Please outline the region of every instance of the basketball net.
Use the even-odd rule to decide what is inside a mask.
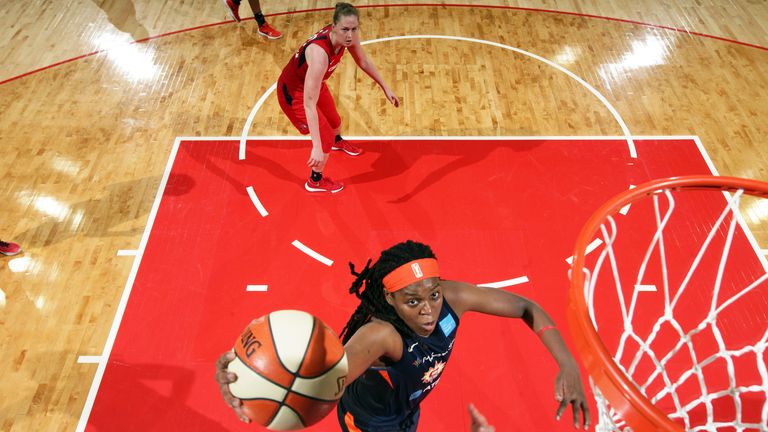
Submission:
[[[586,224],[577,241],[571,275],[569,318],[579,352],[590,375],[598,410],[597,431],[714,431],[719,429],[768,432],[768,371],[766,364],[768,341],[768,264],[747,229],[739,205],[759,223],[768,213],[768,183],[725,177],[690,177],[655,180],[616,196],[600,208]]]

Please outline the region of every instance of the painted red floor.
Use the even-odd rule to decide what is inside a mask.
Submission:
[[[373,139],[361,143],[366,152],[358,158],[333,153],[326,174],[345,182],[348,188],[334,196],[310,195],[303,190],[308,152],[307,141],[271,140],[249,142],[246,161],[238,161],[238,141],[181,141],[87,427],[93,431],[196,431],[263,430],[239,423],[220,398],[213,376],[215,361],[251,319],[277,309],[299,309],[314,313],[339,332],[357,303],[347,290],[352,281],[347,261],[362,265],[382,249],[407,238],[430,243],[440,260],[444,278],[484,284],[526,275],[531,281],[508,289],[535,300],[552,314],[570,343],[565,316],[568,283],[566,258],[571,255],[574,240],[583,222],[604,200],[634,184],[665,176],[711,173],[692,139],[637,140],[638,159],[631,159],[623,140],[414,140],[380,141]],[[569,414],[561,424],[553,420],[556,405],[552,388],[557,368],[535,336],[520,321],[469,315],[462,320],[456,349],[436,391],[424,402],[420,431],[468,431],[467,402],[474,402],[500,430],[570,431]],[[296,239],[335,262],[329,267],[304,254],[291,244]],[[251,185],[270,215],[261,217],[245,190]],[[333,414],[311,430],[338,431]],[[268,284],[268,292],[246,292],[246,285]],[[733,246],[753,255],[750,245],[742,238]]]

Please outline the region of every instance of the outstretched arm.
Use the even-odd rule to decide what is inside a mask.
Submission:
[[[378,84],[384,92],[387,98],[395,107],[399,107],[400,103],[399,98],[391,90],[384,81],[372,60],[367,55],[359,41],[359,39],[356,35],[353,44],[349,47],[349,51],[358,66]]]
[[[572,406],[574,415],[574,426],[578,429],[582,412],[585,429],[590,425],[590,413],[583,389],[578,366],[559,333],[552,318],[536,303],[524,297],[501,290],[481,287],[461,282],[441,281],[445,297],[459,315],[469,310],[497,316],[522,319],[529,327],[539,335],[540,339],[557,363],[560,369],[555,385],[555,396],[559,404],[556,414],[558,420],[569,404]]]

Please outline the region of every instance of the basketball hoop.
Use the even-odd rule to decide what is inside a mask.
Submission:
[[[753,430],[768,431],[768,371],[766,364],[768,341],[768,264],[760,253],[739,212],[743,196],[752,196],[763,209],[768,197],[768,183],[731,177],[685,176],[651,181],[613,197],[593,213],[580,232],[574,250],[569,296],[568,317],[577,349],[591,378],[599,413],[598,431],[715,431],[719,426],[738,431]]]

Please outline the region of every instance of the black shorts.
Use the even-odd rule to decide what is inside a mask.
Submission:
[[[408,413],[404,418],[393,420],[369,415],[363,412],[355,414],[347,410],[344,404],[340,401],[337,407],[337,414],[340,427],[343,432],[416,432],[420,413],[420,408]]]

